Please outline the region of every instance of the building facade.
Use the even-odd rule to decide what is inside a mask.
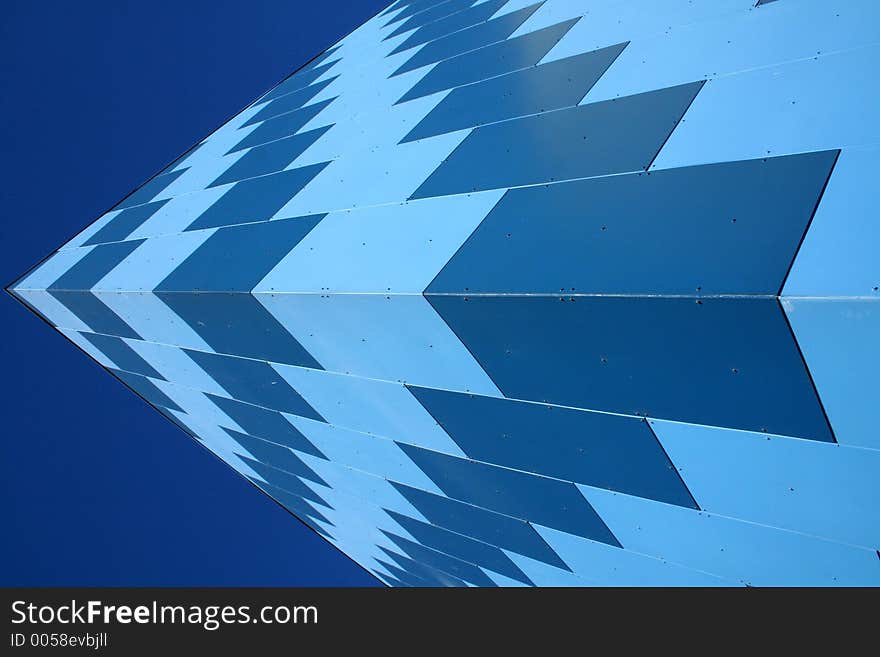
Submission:
[[[833,3],[815,0],[398,0],[261,97],[36,266],[11,287],[16,296],[166,417],[386,584],[423,586],[764,585],[880,585],[880,435],[875,418],[880,387],[880,227],[871,180],[879,165],[880,6],[867,0]]]

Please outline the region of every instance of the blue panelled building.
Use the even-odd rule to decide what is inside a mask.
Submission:
[[[145,401],[388,586],[880,586],[880,437],[876,417],[880,388],[880,226],[875,200],[880,148],[880,3],[857,0],[398,0],[263,95],[21,277],[9,291]]]

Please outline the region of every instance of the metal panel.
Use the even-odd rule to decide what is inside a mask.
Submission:
[[[430,300],[506,397],[591,409],[680,420],[789,435],[820,441],[834,440],[783,313],[774,297],[706,298],[599,296],[570,296],[563,296],[462,296],[430,295]]]
[[[333,126],[327,126],[281,139],[259,146],[255,146],[234,163],[231,167],[208,186],[212,187],[277,172],[288,167],[292,163],[307,149]]]
[[[876,407],[876,394],[880,387],[880,346],[876,343],[880,332],[880,299],[783,299],[783,306],[808,366],[839,443],[876,449],[880,450],[880,432],[877,428]]]
[[[444,60],[435,66],[398,100],[398,104],[441,91],[536,65],[542,58],[577,21],[571,20],[513,39],[499,42],[492,45]]]
[[[430,293],[562,293],[676,295],[756,294],[774,295],[779,291],[810,221],[837,154],[824,152],[592,179],[509,190],[426,290]]]
[[[229,187],[227,192],[199,216],[186,230],[196,230],[206,228],[264,221],[269,219],[315,177],[323,170],[327,163],[305,166],[239,182]]]
[[[308,123],[319,115],[321,111],[331,103],[333,99],[314,103],[263,122],[230,150],[232,152],[265,144],[295,134]]]
[[[701,83],[693,83],[615,100],[550,112],[475,128],[454,152],[415,192],[411,198],[419,198],[636,171],[647,169],[701,87]]]
[[[411,141],[480,125],[577,105],[580,100],[614,60],[625,46],[621,44],[493,78],[485,81],[453,89],[402,141]]]
[[[876,484],[880,470],[880,451],[742,432],[734,433],[725,429],[655,420],[651,423],[654,430],[685,482],[706,511],[773,527],[788,529],[874,550],[880,542],[880,526]]]
[[[520,402],[411,386],[412,393],[462,449],[468,458],[529,472],[629,493],[678,505],[696,507],[695,502],[681,481],[644,419]]]
[[[426,43],[391,75],[394,76],[496,43],[508,38],[519,26],[541,6],[544,2],[537,2],[521,9],[503,15],[485,22]]]
[[[467,9],[459,11],[444,18],[423,25],[410,35],[388,55],[393,55],[423,44],[454,33],[465,28],[481,23],[492,17],[499,9],[503,7],[507,0],[486,0]]]

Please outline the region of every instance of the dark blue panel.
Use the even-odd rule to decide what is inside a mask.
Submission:
[[[466,583],[450,574],[446,573],[426,564],[421,563],[407,557],[398,554],[380,546],[381,550],[390,557],[402,568],[415,576],[439,586],[467,587]]]
[[[535,4],[449,35],[426,44],[389,77],[393,77],[403,73],[499,42],[507,38],[544,3],[539,2]]]
[[[167,199],[130,208],[123,210],[90,238],[83,243],[84,246],[122,241],[128,237],[134,230],[140,226],[165,204]]]
[[[620,546],[611,532],[574,484],[434,452],[410,445],[398,443],[399,447],[450,497],[471,504],[612,545]]]
[[[334,76],[268,102],[265,106],[246,122],[241,127],[245,127],[280,115],[301,108],[316,95],[334,81],[339,76]]]
[[[441,61],[425,75],[405,94],[398,100],[397,104],[444,90],[536,65],[568,31],[579,20],[575,18],[558,24]]]
[[[445,295],[427,298],[473,354],[505,396],[572,406],[830,441],[832,434],[780,306],[774,297],[711,297],[707,298],[491,296],[466,297]]]
[[[287,330],[258,300],[248,293],[226,293],[216,292],[200,293],[156,292],[157,296],[189,325],[216,352],[320,369],[320,365]]]
[[[277,172],[288,166],[328,130],[333,124],[288,137],[259,146],[253,148],[239,159],[228,169],[208,186],[212,187]]]
[[[292,494],[284,490],[253,478],[249,478],[255,485],[296,516],[300,520],[319,533],[324,536],[328,536],[327,532],[318,525],[309,519],[310,517],[330,525],[333,524],[321,513],[309,503],[300,496]]]
[[[478,565],[529,585],[534,585],[532,581],[519,569],[501,549],[473,539],[400,514],[395,512],[386,510],[405,530],[423,545],[466,562]]]
[[[308,486],[297,476],[240,455],[243,461],[261,477],[272,486],[282,489],[290,494],[331,509],[333,508]]]
[[[395,487],[415,508],[433,524],[459,534],[469,536],[486,543],[506,549],[563,569],[569,569],[566,565],[544,540],[526,521],[497,513],[462,502],[397,483],[391,482]]]
[[[691,508],[698,508],[645,419],[591,412],[427,388],[408,387],[414,395],[469,457],[477,460]]]
[[[488,0],[482,4],[457,12],[442,19],[431,22],[419,28],[409,36],[388,55],[396,54],[417,46],[488,20],[497,11],[506,4],[507,0]]]
[[[454,151],[410,197],[420,198],[634,171],[647,169],[701,87],[702,81],[607,101],[497,123],[475,128]]]
[[[260,102],[264,102],[303,88],[311,84],[341,60],[337,59],[325,64],[302,70],[289,77],[262,98],[261,97]]]
[[[224,291],[229,292],[250,292],[305,236],[325,215],[310,215],[295,218],[229,227],[218,230],[166,277],[155,289],[160,292]]]
[[[617,294],[777,294],[800,243],[835,161],[837,150],[773,158],[691,167],[600,178],[509,190],[427,289],[431,292],[488,293],[551,293],[567,292]]]
[[[304,436],[288,421],[279,412],[231,399],[221,397],[206,393],[206,396],[234,421],[249,434],[326,460],[325,456]],[[325,421],[304,399],[302,403],[301,415],[320,421]]]
[[[302,128],[332,102],[336,98],[331,98],[282,115],[264,122],[257,127],[230,150],[227,154],[274,141],[292,135]]]
[[[114,210],[122,209],[149,202],[188,169],[184,168],[179,170],[161,174],[156,176],[136,190],[113,208]]]
[[[136,248],[142,244],[144,240],[136,240],[127,242],[122,242],[96,246],[47,288],[51,290],[68,290],[81,291],[90,289],[113,269]]]
[[[268,220],[314,178],[329,162],[297,168],[239,182],[232,187],[185,229],[193,230]]]
[[[385,535],[390,539],[410,557],[419,563],[430,566],[445,573],[453,575],[465,581],[478,586],[491,587],[497,586],[494,581],[475,565],[464,562],[454,557],[447,555],[386,531],[382,530]]]
[[[450,15],[468,8],[474,4],[475,0],[448,0],[429,9],[416,13],[408,18],[393,31],[382,40],[384,41],[409,31],[439,20]]]
[[[107,368],[126,385],[137,393],[151,404],[180,412],[184,412],[181,408],[155,385],[151,380],[141,375],[114,369]]]
[[[255,457],[255,459],[269,466],[314,482],[329,488],[330,486],[307,465],[291,450],[286,447],[244,434],[224,427],[223,429],[237,442]]]
[[[132,328],[95,295],[86,291],[66,291],[50,290],[50,294],[60,302],[94,332],[136,339],[142,339]]]
[[[185,352],[234,398],[268,408],[306,417],[310,417],[316,412],[308,404],[269,364],[259,361],[184,349]]]
[[[475,126],[577,105],[624,48],[625,44],[613,46],[529,68],[454,89],[426,116],[412,130],[401,142],[407,142]]]
[[[85,333],[79,333],[113,362],[120,369],[156,379],[164,380],[166,379],[126,343],[120,338],[108,335]]]

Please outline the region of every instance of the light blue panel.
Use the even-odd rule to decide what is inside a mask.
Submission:
[[[292,366],[272,365],[291,386],[330,424],[355,430],[463,457],[464,453],[402,384],[363,378]]]
[[[328,215],[254,288],[254,292],[272,292],[276,290],[287,292],[310,291],[337,292],[406,292],[421,293],[470,235],[501,197],[504,192],[496,190],[488,193],[470,194],[333,213]]]
[[[212,205],[228,190],[228,185],[185,194],[171,199],[144,223],[131,233],[128,239],[137,239],[162,235],[182,233],[196,218]]]
[[[655,161],[651,168],[666,168],[695,164],[871,144],[879,142],[875,117],[880,114],[880,87],[874,83],[875,70],[866,63],[880,61],[880,46],[872,46],[720,78],[707,82]]]
[[[200,426],[225,426],[241,432],[245,430],[235,423],[201,392],[175,383],[150,379],[160,390],[177,404],[190,416],[196,419]],[[224,434],[224,431],[216,431],[215,434]]]
[[[169,235],[147,239],[135,250],[92,287],[93,291],[150,291],[154,289],[213,234],[215,230],[202,230],[173,235]]]
[[[804,586],[877,585],[880,581],[880,560],[874,550],[862,549],[774,528],[659,503],[603,490],[578,486],[626,548],[754,586]],[[745,473],[743,488],[750,485],[749,474]]]
[[[576,536],[554,529],[532,524],[535,529],[572,570],[576,575],[601,585],[616,586],[729,586],[733,584],[707,573],[679,566],[666,561]]]
[[[144,340],[149,341],[207,351],[212,349],[192,329],[163,302],[151,292],[98,292],[94,294],[140,335]]]
[[[169,345],[130,339],[124,341],[139,355],[168,380],[189,388],[222,396],[227,396],[226,391],[178,347]]]
[[[108,368],[121,369],[121,368],[92,344],[89,340],[85,339],[81,333],[77,331],[58,328],[59,332],[61,333],[101,365]]]
[[[637,35],[664,31],[699,21],[735,12],[751,9],[754,5],[754,0],[665,0],[661,3],[654,0],[616,0],[586,3],[582,0],[550,0],[517,30],[514,36],[542,28],[559,21],[582,15],[584,19],[558,44],[559,58],[631,39]],[[548,57],[558,58],[552,52]]]
[[[876,449],[880,449],[880,434],[877,417],[877,393],[880,388],[880,298],[872,300],[783,298],[782,304],[796,337],[839,443]],[[880,482],[875,492],[880,499]]]
[[[426,522],[427,520],[402,494],[383,477],[371,474],[346,466],[306,454],[299,454],[300,458],[335,490],[343,491],[354,497],[371,500],[375,505]]]
[[[367,377],[496,396],[502,395],[470,353],[422,295],[385,295],[261,294],[256,297],[291,333],[326,370]]]
[[[591,89],[583,102],[591,102],[632,94],[700,79],[711,79],[735,73],[815,56],[817,52],[828,53],[878,42],[877,25],[880,21],[880,5],[873,2],[829,3],[825,0],[799,0],[795,2],[780,2],[760,11],[745,11],[644,38],[634,38],[604,77]],[[551,52],[546,59],[556,59],[556,53]],[[662,3],[656,3],[657,8],[666,8]]]
[[[652,427],[689,489],[703,509],[712,513],[770,526],[788,529],[875,550],[880,542],[880,452],[827,443],[658,420],[651,420]]]
[[[784,287],[784,296],[852,296],[880,298],[880,223],[877,219],[876,180],[880,172],[880,148],[846,148],[841,152],[824,194]]]
[[[283,218],[373,205],[397,203],[409,197],[419,186],[459,144],[470,131],[464,130],[428,139],[381,149],[361,151],[333,161],[288,203],[277,212],[273,218]]]
[[[596,582],[590,581],[570,572],[508,550],[502,550],[530,580],[540,587],[588,587],[597,586]]]
[[[393,441],[307,419],[285,414],[298,430],[332,461],[369,473],[380,475],[389,479],[427,491],[441,494],[437,487],[409,458]]]

